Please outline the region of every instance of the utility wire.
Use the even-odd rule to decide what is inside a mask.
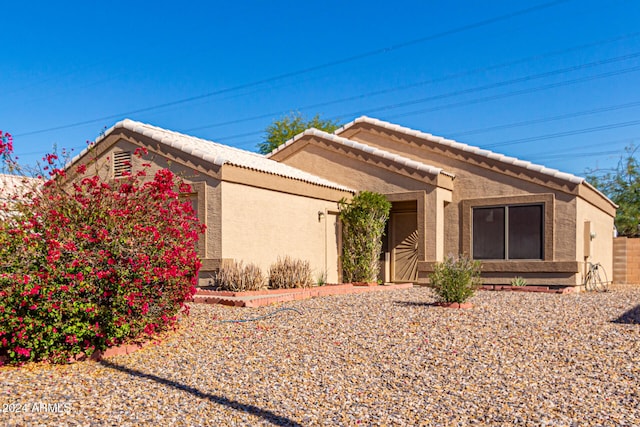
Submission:
[[[608,151],[590,152],[572,153],[570,158],[596,157],[594,156],[612,155],[619,154],[622,152],[619,150],[612,150]],[[530,157],[538,161],[550,161],[560,159],[566,159],[566,154],[564,155],[560,155],[540,157],[534,157],[536,156]]]
[[[442,82],[466,76],[472,75],[545,58],[560,55],[618,41],[640,36],[640,32],[636,32],[592,43],[532,56],[498,64],[474,69],[414,83],[370,92],[343,98],[294,108],[293,110],[309,110],[352,101],[365,99],[370,97],[392,93],[413,88]],[[187,132],[206,129],[278,116],[286,113],[291,110],[284,111],[280,110],[275,112],[265,113],[258,115],[237,119],[203,125],[186,129]]]
[[[500,130],[537,124],[544,123],[595,114],[640,106],[640,101],[599,108],[570,113],[554,116],[535,119],[512,123],[505,124],[459,132],[445,132],[449,137],[458,138],[461,136],[471,135],[485,133]]]
[[[554,150],[550,151],[547,150],[543,153],[538,153],[538,157],[534,158],[559,157],[566,158],[568,153],[572,154],[571,155],[575,154],[580,155],[584,153],[579,151],[580,150],[606,146],[610,147],[616,144],[623,143],[628,144],[638,138],[640,138],[639,136],[631,136],[626,138],[609,141],[600,141],[594,144],[589,144],[587,145],[581,144],[577,147],[571,146],[568,147],[566,146],[558,150]],[[535,157],[535,154],[530,155]]]
[[[493,95],[467,100],[459,101],[442,105],[388,116],[388,118],[395,118],[431,112],[441,111],[447,109],[475,104],[526,94],[532,93],[574,84],[582,83],[629,73],[640,71],[640,65],[628,68],[607,72],[590,76],[587,76],[559,82],[547,84],[530,88]],[[399,108],[398,104],[390,104],[366,110],[362,110],[343,114],[342,116],[357,116],[374,112],[389,110]],[[220,141],[229,140],[262,134],[264,130],[250,132],[215,138]],[[328,119],[333,120],[340,118],[340,116],[333,116]],[[421,102],[426,102],[430,99]]]
[[[606,78],[633,72],[640,71],[640,66],[636,66],[628,68],[570,80],[562,82],[548,84],[531,88],[495,95],[452,103],[430,108],[417,110],[389,116],[391,118],[403,117],[430,112],[440,111],[446,109],[480,103],[525,94],[533,93],[554,88]],[[378,110],[390,109],[388,107],[383,107]],[[365,113],[359,112],[353,115]]]
[[[640,51],[635,53],[622,56],[559,69],[541,73],[524,76],[508,80],[446,93],[413,100],[370,109],[368,110],[362,110],[362,114],[379,111],[382,109],[394,109],[427,102],[488,90],[524,82],[528,82],[534,80],[585,69],[612,63],[629,60],[640,56]]]
[[[500,22],[555,6],[572,0],[556,0],[528,8],[454,28],[434,34],[415,39],[387,47],[373,50],[341,59],[310,67],[266,78],[243,84],[173,101],[152,106],[74,123],[17,134],[13,136],[27,136],[65,129],[141,113],[163,108],[187,103],[206,98],[268,83],[352,62],[375,56],[426,42]]]
[[[634,121],[629,121],[609,124],[598,126],[580,129],[549,134],[512,140],[486,145],[482,148],[488,149],[505,146],[521,144],[523,143],[548,139],[558,138],[562,137],[594,132],[638,125],[640,124],[640,120],[632,120]]]

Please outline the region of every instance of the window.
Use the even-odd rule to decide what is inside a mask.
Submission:
[[[473,258],[486,260],[495,259],[543,259],[544,212],[542,203],[531,205],[511,205],[492,207],[481,207],[473,208],[472,217],[472,248]]]
[[[132,169],[132,162],[131,164],[132,157],[131,152],[127,151],[120,152],[115,152],[113,158],[113,174],[114,178],[122,177],[126,173],[131,173]]]

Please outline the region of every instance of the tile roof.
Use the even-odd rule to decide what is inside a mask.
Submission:
[[[316,136],[339,144],[348,147],[365,152],[369,154],[395,162],[407,167],[433,175],[442,174],[454,178],[454,174],[445,171],[441,168],[439,168],[384,150],[380,149],[333,134],[328,133],[314,128],[306,130],[275,149],[266,156],[270,157],[281,150],[307,135]]]
[[[166,145],[192,155],[206,162],[220,166],[227,164],[297,180],[320,186],[346,191],[355,192],[354,190],[287,165],[269,159],[262,155],[217,143],[207,140],[187,135],[128,119],[126,119],[117,123],[95,141],[98,143],[116,129],[123,128],[140,134]],[[86,149],[71,161],[72,164],[89,149]]]
[[[362,116],[346,124],[334,132],[339,134],[359,123],[366,123],[392,131],[403,133],[407,135],[413,136],[480,156],[504,163],[512,165],[549,176],[575,184],[580,184],[585,183],[585,179],[574,175],[519,159],[469,145],[409,128],[365,116]]]

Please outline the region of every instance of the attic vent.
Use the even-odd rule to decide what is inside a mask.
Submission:
[[[132,162],[131,164],[132,157],[131,152],[127,151],[123,151],[114,153],[113,160],[113,174],[115,178],[122,177],[126,172],[131,173],[132,169]]]

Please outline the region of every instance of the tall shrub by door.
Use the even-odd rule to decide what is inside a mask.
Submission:
[[[364,191],[356,195],[349,203],[344,199],[340,201],[340,219],[342,223],[343,255],[343,281],[348,282],[373,282],[377,280],[379,269],[379,257],[382,247],[382,239],[391,208],[391,204],[382,194]]]

